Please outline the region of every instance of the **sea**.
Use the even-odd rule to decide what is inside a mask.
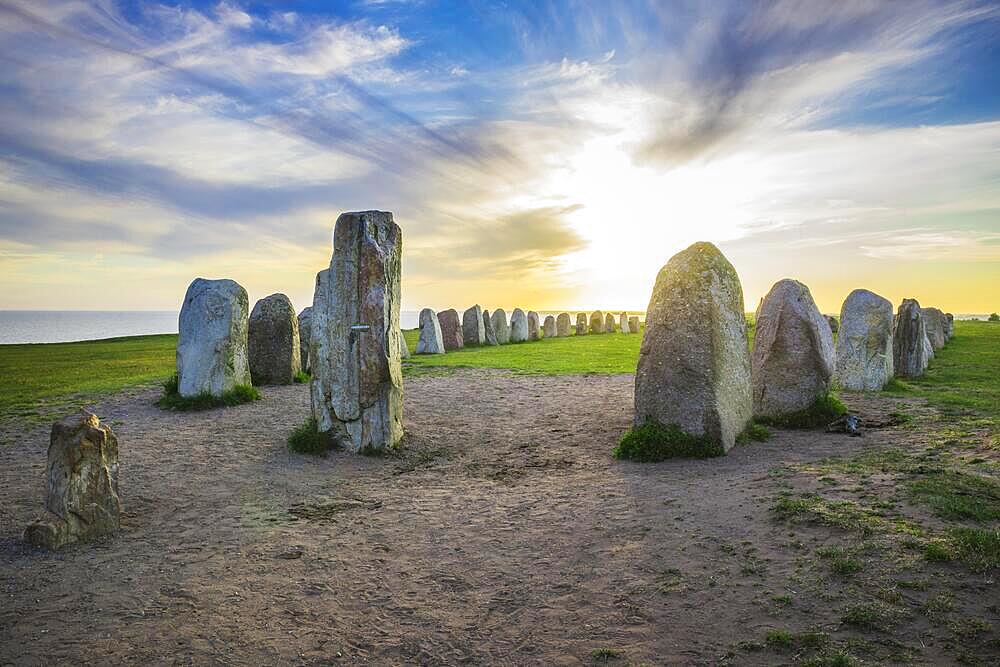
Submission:
[[[170,333],[178,333],[178,313],[174,311],[48,311],[0,310],[0,344],[68,342],[130,336]],[[418,327],[419,311],[404,311],[400,313],[401,329],[412,329]],[[956,314],[957,319],[986,319],[989,314]],[[539,311],[542,318],[551,311]]]

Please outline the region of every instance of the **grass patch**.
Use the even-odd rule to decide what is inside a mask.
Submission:
[[[824,426],[846,414],[847,409],[837,396],[830,392],[820,397],[809,408],[778,417],[772,416],[763,416],[756,418],[760,423],[770,426],[793,429],[810,429]]]
[[[1000,519],[1000,483],[978,475],[952,470],[945,470],[931,473],[907,484],[910,497],[915,501],[928,505],[941,518],[959,520],[990,521]]]
[[[797,498],[789,497],[780,497],[771,509],[776,518],[785,520],[806,522],[860,532],[867,535],[892,529],[889,523],[870,510],[856,503],[848,501],[828,501],[815,494],[807,494]]]
[[[981,572],[1000,567],[1000,529],[955,528],[948,531],[948,542],[956,558],[974,571]]]
[[[304,371],[300,370],[295,374],[293,378],[293,382],[299,384],[308,384],[311,380],[311,375]]]
[[[594,650],[590,654],[592,661],[600,663],[606,663],[623,659],[623,654],[619,651],[615,649],[606,647],[602,647]]]
[[[790,648],[794,643],[794,636],[790,631],[776,629],[770,631],[766,634],[765,641],[768,646],[782,648]]]
[[[259,400],[262,396],[257,389],[250,385],[238,385],[218,396],[205,392],[193,396],[185,397],[178,393],[178,377],[174,375],[163,383],[164,395],[155,403],[158,407],[169,410],[180,411],[199,411],[221,407],[230,407]]]
[[[767,442],[772,436],[771,431],[764,425],[755,421],[752,421],[736,439],[737,444],[745,445],[751,442]]]
[[[849,605],[842,617],[843,623],[865,630],[871,630],[884,632],[889,631],[894,627],[904,618],[909,615],[907,610],[877,601]]]
[[[693,436],[684,432],[675,424],[665,426],[650,418],[642,425],[629,430],[622,438],[613,451],[614,458],[631,460],[641,462],[654,462],[674,458],[709,458],[725,455],[722,445],[706,438]]]
[[[316,418],[310,417],[305,423],[295,429],[289,437],[287,443],[290,451],[297,453],[319,456],[325,456],[330,449],[335,449],[337,445],[328,432],[319,433]]]

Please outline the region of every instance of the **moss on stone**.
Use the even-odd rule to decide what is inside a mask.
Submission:
[[[809,408],[780,416],[757,416],[757,421],[765,425],[782,428],[799,429],[810,429],[825,426],[847,413],[847,408],[833,392],[829,392],[818,398]]]
[[[653,419],[648,419],[645,423],[626,432],[613,452],[614,458],[631,460],[641,462],[654,462],[674,458],[710,458],[724,455],[725,451],[721,444],[704,437],[694,436],[685,432],[676,424],[664,425]]]
[[[159,408],[178,411],[198,411],[221,407],[230,407],[259,400],[262,396],[257,389],[250,385],[238,385],[218,396],[205,392],[192,396],[181,396],[178,391],[178,379],[176,374],[163,383],[164,395],[155,403]]]

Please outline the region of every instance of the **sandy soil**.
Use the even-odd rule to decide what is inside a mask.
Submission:
[[[596,649],[613,648],[630,662],[773,664],[774,653],[730,653],[740,642],[761,640],[769,628],[783,626],[838,628],[839,613],[829,601],[798,595],[792,620],[776,618],[768,596],[789,589],[799,553],[788,547],[790,529],[770,518],[775,466],[900,443],[906,434],[891,428],[871,431],[862,439],[833,434],[780,432],[768,443],[735,448],[725,459],[639,464],[615,462],[609,452],[630,421],[632,376],[524,377],[493,371],[463,371],[450,375],[406,380],[406,454],[395,458],[368,458],[335,453],[322,460],[287,453],[285,439],[308,416],[308,388],[301,386],[265,388],[265,401],[203,413],[169,413],[152,406],[156,391],[113,397],[95,411],[119,433],[124,521],[118,538],[53,554],[23,546],[19,533],[42,505],[47,430],[6,436],[14,444],[0,449],[0,663],[421,664],[591,664]],[[853,399],[853,408],[878,423],[893,404],[886,399]],[[922,661],[951,662],[949,655],[917,638]],[[802,538],[815,544],[828,539],[829,531],[816,531]]]

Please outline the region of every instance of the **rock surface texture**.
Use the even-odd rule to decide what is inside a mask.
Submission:
[[[728,451],[752,417],[749,355],[742,289],[736,271],[716,247],[709,243],[696,243],[673,257],[659,272],[646,313],[646,323],[635,379],[635,425],[642,425],[649,417],[665,425],[674,424],[690,435],[709,439]]]
[[[179,317],[179,334],[176,352],[176,363],[179,395],[189,397],[204,393],[219,396],[239,385],[251,385],[251,380],[247,353],[248,331],[248,296],[243,287],[231,280],[209,280],[197,278],[190,285],[186,293]]]
[[[301,353],[298,320],[293,307],[287,296],[279,293],[263,298],[256,303],[249,317],[248,340],[248,356],[252,381],[254,385],[283,385],[292,384],[295,376],[301,369]]]
[[[418,342],[416,349],[416,354],[441,354],[445,353],[442,333],[437,314],[431,308],[423,308],[419,315],[419,320],[420,332]]]
[[[118,493],[118,441],[110,427],[101,424],[96,416],[86,411],[59,420],[52,427],[48,452],[45,515],[31,522],[24,531],[24,540],[32,545],[55,549],[77,541],[87,541],[115,533],[119,530],[122,507]]]
[[[897,312],[894,325],[892,349],[893,349],[893,368],[896,376],[907,378],[916,378],[921,376],[927,368],[932,352],[928,341],[921,307],[915,299],[904,299]]]
[[[491,320],[496,336],[498,344],[502,345],[510,343],[510,327],[507,319],[506,312],[502,309],[495,309],[491,315]]]
[[[856,289],[846,299],[841,309],[839,334],[836,345],[836,374],[842,388],[858,391],[879,391],[893,376],[893,306],[888,300],[868,290]]]
[[[825,318],[832,333],[836,334],[839,330],[839,323],[836,317],[828,315],[824,315]]]
[[[798,281],[785,279],[775,284],[765,297],[756,314],[756,329],[751,363],[754,415],[765,417],[779,417],[810,408],[817,400],[828,392],[835,365],[835,355],[832,336],[827,320],[819,311],[807,287]]]
[[[604,333],[605,318],[601,311],[594,311],[590,317],[590,334],[600,334]]]
[[[464,346],[463,328],[458,314],[455,309],[449,309],[438,313],[438,318],[445,350],[450,351],[463,348]]]
[[[576,335],[586,335],[588,332],[588,316],[584,313],[578,313],[576,321],[576,326],[575,331]]]
[[[527,314],[528,340],[539,340],[541,336],[539,317],[538,313],[534,311],[529,311]]]
[[[947,341],[947,331],[948,323],[945,315],[940,309],[929,307],[923,309],[923,317],[928,338],[935,352],[944,347]]]
[[[542,328],[543,336],[546,338],[553,338],[557,336],[556,317],[549,315],[545,317]]]
[[[484,310],[483,313],[482,318],[484,330],[485,340],[484,344],[490,346],[497,346],[499,343],[493,324],[492,318],[488,310]]]
[[[515,308],[511,315],[510,324],[510,343],[516,343],[523,342],[528,340],[529,331],[528,324],[528,319],[524,312],[519,308]]]
[[[377,451],[396,446],[403,434],[402,417],[403,407],[400,330],[399,323],[400,297],[401,232],[389,212],[367,211],[341,214],[334,228],[334,250],[329,269],[318,274],[313,306],[313,329],[310,354],[313,360],[313,378],[310,385],[312,412],[320,432],[327,433],[348,451]]]
[[[571,319],[569,313],[560,313],[556,319],[556,335],[559,337],[566,337],[570,335],[571,331]]]
[[[312,307],[310,306],[303,309],[298,316],[298,325],[300,344],[300,364],[303,371],[309,372],[308,352],[311,333],[311,321]]]
[[[485,332],[483,318],[483,312],[481,306],[477,304],[466,310],[463,314],[462,322],[463,344],[467,347],[477,347],[485,344]]]

